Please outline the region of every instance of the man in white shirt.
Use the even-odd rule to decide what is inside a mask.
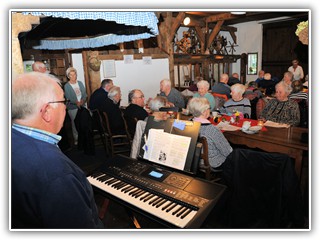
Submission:
[[[292,66],[289,67],[288,70],[289,71],[293,73],[293,80],[303,80],[304,76],[304,73],[302,68],[299,64],[299,61],[296,59],[295,58],[292,62]]]

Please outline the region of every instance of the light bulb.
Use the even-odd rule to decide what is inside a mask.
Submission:
[[[188,25],[190,22],[191,21],[189,17],[186,17],[183,22],[185,24],[183,25]]]

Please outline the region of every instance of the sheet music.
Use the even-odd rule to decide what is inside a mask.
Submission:
[[[182,136],[173,134],[167,133],[162,130],[156,129],[150,129],[146,145],[145,146],[144,158],[156,163],[182,170],[184,169],[185,163],[191,140],[191,137]]]

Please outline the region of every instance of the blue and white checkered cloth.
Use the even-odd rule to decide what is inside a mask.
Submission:
[[[92,20],[102,19],[106,21],[115,21],[116,23],[128,25],[133,26],[146,26],[149,30],[149,32],[132,35],[123,35],[109,34],[97,37],[92,37],[84,39],[58,40],[41,40],[39,45],[33,47],[36,49],[53,49],[51,50],[74,48],[72,49],[83,48],[92,48],[110,45],[119,43],[124,42],[128,42],[141,39],[146,39],[158,35],[158,20],[154,12],[107,12],[109,11],[102,12],[98,12],[94,11],[90,12],[74,11],[56,11],[52,12],[40,11],[35,11],[33,12],[22,12],[22,14],[26,15],[30,14],[36,16],[50,16],[58,18],[80,19],[81,20],[89,19]]]

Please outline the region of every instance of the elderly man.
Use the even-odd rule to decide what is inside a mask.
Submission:
[[[59,80],[47,74],[32,72],[18,76],[12,83],[12,124],[11,187],[11,228],[28,228],[32,229],[45,228],[63,229],[82,228],[102,228],[103,226],[99,219],[92,188],[83,171],[66,156],[61,151],[57,145],[61,137],[57,135],[62,126],[66,112],[66,100],[62,89],[58,84]]]
[[[160,83],[160,96],[163,96],[167,98],[171,107],[175,107],[184,108],[185,106],[185,102],[182,94],[176,89],[171,87],[171,81],[168,79],[163,79]]]
[[[128,97],[129,103],[130,103],[123,112],[125,120],[126,120],[129,132],[133,139],[136,127],[136,122],[139,120],[144,120],[148,115],[147,111],[144,108],[145,103],[144,100],[145,100],[144,95],[142,91],[138,89],[134,89],[129,92]]]
[[[227,95],[228,98],[231,98],[231,94],[230,96],[231,91],[230,86],[228,84],[229,77],[228,74],[222,74],[220,77],[220,78],[219,82],[212,87],[212,92],[214,93],[223,94]]]
[[[109,79],[104,79],[101,83],[101,87],[94,91],[90,97],[89,105],[89,109],[93,110],[96,109],[100,109],[101,106],[108,96],[108,93],[110,89],[113,85],[113,80]]]
[[[47,71],[46,67],[44,63],[40,61],[37,61],[33,63],[32,66],[32,70],[36,72],[46,73]]]

